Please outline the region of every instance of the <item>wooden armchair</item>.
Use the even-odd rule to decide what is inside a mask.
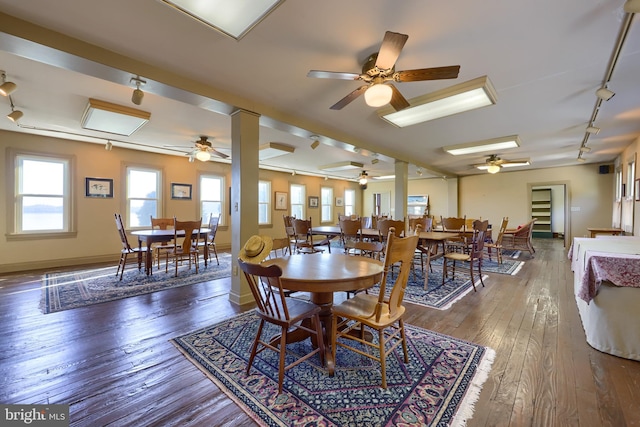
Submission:
[[[320,306],[304,300],[286,297],[280,279],[282,271],[278,265],[265,266],[258,264],[246,263],[238,258],[238,264],[247,279],[250,288],[257,304],[256,314],[261,318],[252,347],[246,370],[248,376],[256,355],[264,350],[269,349],[279,353],[278,392],[282,392],[285,371],[288,370],[317,353],[323,366],[324,364],[324,341],[322,327],[319,316],[321,310]],[[313,336],[317,346],[314,350],[298,358],[285,367],[285,359],[288,334],[301,332]],[[281,327],[279,342],[271,342],[271,335],[262,339],[262,333],[265,322]]]
[[[386,358],[399,344],[403,347],[404,363],[409,362],[403,319],[405,308],[402,304],[415,249],[418,241],[418,236],[414,235],[403,238],[396,237],[391,231],[387,237],[386,252],[384,260],[384,271],[378,295],[360,293],[338,305],[333,306],[331,342],[331,349],[334,361],[336,357],[337,345],[379,362],[381,367],[381,387],[387,389],[386,366]],[[365,339],[365,327],[375,330],[378,334],[378,342],[371,342]],[[400,265],[400,270],[394,282],[390,276],[390,269],[393,264]],[[349,340],[356,341],[364,347],[372,347],[372,352],[351,346]],[[385,298],[386,287],[391,287],[390,297]]]
[[[532,234],[534,225],[538,218],[533,218],[531,221],[516,229],[508,229],[503,233],[502,242],[502,248],[505,249],[527,251],[533,256],[535,250],[532,244]]]

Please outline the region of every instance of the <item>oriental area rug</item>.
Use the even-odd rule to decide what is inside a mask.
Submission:
[[[410,325],[405,325],[407,336],[410,363],[404,364],[401,348],[387,356],[387,389],[382,389],[379,363],[341,347],[337,350],[335,375],[331,377],[320,363],[317,355],[286,371],[282,393],[278,395],[278,356],[274,351],[266,350],[257,355],[249,375],[245,372],[252,342],[260,320],[253,310],[240,315],[172,340],[179,350],[250,416],[261,426],[282,426],[305,425],[336,427],[334,426],[463,426],[473,414],[473,408],[490,370],[495,354],[492,349]],[[308,353],[312,347],[309,339],[288,345],[287,349],[299,355]],[[277,334],[279,330],[268,323],[262,335]]]
[[[42,281],[42,296],[40,304],[41,311],[46,314],[154,292],[166,289],[190,285],[231,276],[231,254],[218,252],[219,266],[214,259],[205,267],[202,259],[199,265],[199,272],[195,273],[195,267],[188,269],[188,263],[179,266],[178,275],[174,278],[175,266],[171,264],[166,274],[163,262],[159,270],[154,267],[153,274],[149,276],[145,276],[144,269],[139,272],[135,263],[128,263],[125,269],[122,282],[116,274],[117,265],[100,268],[75,271],[59,272],[53,272],[45,274]]]

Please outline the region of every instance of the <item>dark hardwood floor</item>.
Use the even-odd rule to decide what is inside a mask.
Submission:
[[[219,280],[46,315],[39,310],[41,272],[0,276],[0,403],[70,404],[71,426],[163,426],[174,425],[213,426],[247,426],[256,424],[193,365],[174,348],[168,339],[214,323],[251,307],[238,307],[228,301],[229,280]],[[538,240],[534,241],[537,252],[533,259],[524,254],[525,267],[515,276],[493,274],[477,292],[469,294],[447,311],[439,311],[407,304],[406,322],[491,347],[498,353],[468,426],[640,426],[640,362],[623,359],[594,350],[586,343],[572,291],[573,275],[561,240]]]

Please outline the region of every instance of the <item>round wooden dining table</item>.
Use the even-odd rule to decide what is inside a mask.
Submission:
[[[331,329],[333,297],[334,292],[363,290],[371,287],[380,282],[382,278],[384,267],[382,262],[370,258],[336,253],[332,254],[317,253],[313,254],[298,254],[263,261],[264,265],[278,265],[282,269],[281,284],[286,290],[309,292],[311,296],[311,301],[321,307],[320,317],[324,327],[326,349],[325,359],[330,375],[334,372],[334,364],[329,346]],[[307,337],[298,337],[294,335],[291,340],[299,340]]]

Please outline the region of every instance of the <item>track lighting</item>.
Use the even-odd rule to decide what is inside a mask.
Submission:
[[[590,152],[591,150],[591,148],[586,146],[582,146],[581,148],[580,146],[580,152]]]
[[[598,127],[592,126],[588,126],[585,131],[591,134],[597,135],[600,131],[601,129]]]
[[[296,172],[294,169],[291,174],[293,176],[297,175],[296,174]]]
[[[311,135],[310,137],[313,141],[311,144],[311,148],[315,150],[320,144],[319,137],[318,135]]]
[[[379,159],[375,158],[373,160],[372,158],[371,164],[374,165],[378,163],[379,161]]]
[[[418,169],[417,169],[416,173],[418,176],[422,176],[423,174],[422,170],[420,168]]]
[[[195,156],[193,155],[189,155],[188,159],[189,163],[193,163],[195,160]]]
[[[12,112],[7,115],[7,118],[12,121],[12,122],[17,123],[19,119],[23,117],[23,112],[19,110],[13,110],[12,108]]]
[[[587,160],[581,157],[579,157],[576,159],[577,161],[582,163],[586,161]]]
[[[109,140],[105,145],[105,150],[107,151],[111,151],[113,147],[113,145]]]
[[[640,0],[627,0],[625,3],[624,7],[624,11],[627,13],[640,13]]]
[[[602,100],[607,101],[611,99],[615,94],[614,92],[610,90],[603,86],[596,91],[596,96]]]
[[[136,88],[133,92],[131,99],[132,103],[136,104],[137,105],[141,105],[144,95],[144,91],[140,90],[140,86],[146,83],[146,81],[139,78],[139,76],[132,77],[130,81],[135,83],[136,87]]]
[[[15,83],[6,81],[6,75],[5,71],[1,70],[0,71],[0,77],[2,81],[2,83],[0,86],[0,94],[4,96],[8,96],[12,93],[17,89],[17,85]]]

